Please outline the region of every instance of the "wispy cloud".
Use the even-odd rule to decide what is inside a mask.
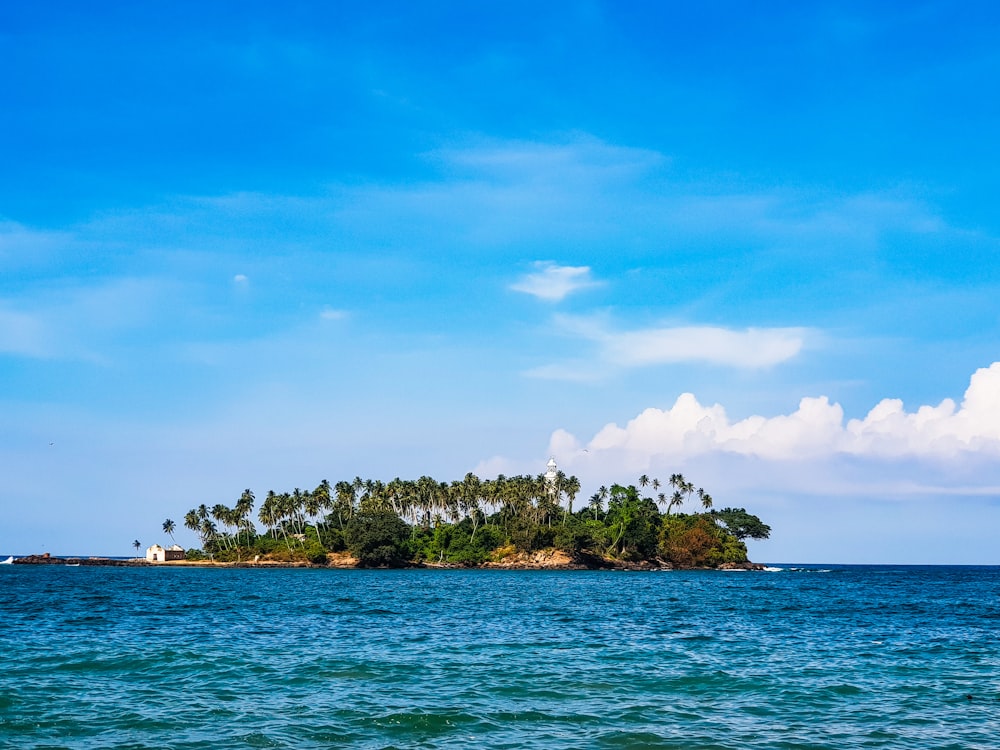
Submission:
[[[573,292],[600,285],[592,278],[590,266],[561,266],[549,261],[536,261],[534,265],[537,270],[524,276],[510,287],[513,290],[525,293],[547,301],[559,302]]]
[[[0,354],[14,355],[35,358],[45,358],[54,354],[47,341],[48,337],[45,324],[41,318],[37,315],[17,310],[7,309],[0,302]]]
[[[151,278],[119,278],[92,285],[57,285],[33,290],[16,298],[0,301],[0,352],[31,358],[87,361],[105,363],[118,352],[121,341],[152,325],[173,319],[177,314],[177,302],[184,294],[183,286],[170,280]]]
[[[633,257],[662,261],[666,249],[711,256],[745,253],[748,247],[826,274],[858,272],[859,263],[878,265],[874,252],[884,237],[897,234],[957,236],[958,232],[918,195],[897,191],[832,194],[813,189],[721,185],[708,174],[701,183],[672,174],[667,154],[607,143],[581,133],[559,142],[492,141],[425,153],[433,172],[424,179],[405,182],[332,183],[324,190],[300,194],[241,192],[212,196],[177,196],[163,204],[106,213],[78,228],[81,238],[186,247],[199,237],[216,252],[245,253],[248,247],[301,251],[318,243],[351,248],[359,256],[367,246],[396,249],[421,257],[430,248],[436,258],[467,252],[471,244],[480,252],[537,254],[538,247],[557,248],[561,255],[583,247],[589,252],[619,246]],[[0,258],[4,247],[4,225],[0,224]],[[13,236],[17,227],[7,227],[6,234]]]
[[[471,144],[463,148],[440,149],[430,154],[431,158],[439,160],[450,169],[466,171],[494,182],[519,182],[559,184],[567,187],[587,183],[630,180],[652,169],[669,163],[669,159],[657,151],[610,144],[588,135],[578,133],[564,143],[506,140]]]
[[[700,363],[745,369],[758,369],[770,367],[789,361],[801,352],[811,331],[802,327],[732,329],[715,326],[669,326],[635,329],[631,330],[613,326],[602,316],[575,316],[559,315],[554,318],[556,330],[572,337],[581,338],[596,345],[593,355],[585,364],[579,360],[574,363],[553,363],[530,370],[526,374],[533,377],[579,381],[597,380],[616,371],[654,365],[682,363]]]
[[[54,259],[69,246],[75,250],[79,250],[71,233],[59,231],[40,231],[15,222],[0,220],[0,270],[9,271],[43,267]]]
[[[335,321],[346,319],[349,315],[348,311],[326,307],[320,312],[320,317],[322,320]]]
[[[762,368],[782,363],[796,356],[803,347],[805,331],[800,328],[752,328],[737,330],[708,326],[685,326],[626,331],[615,334],[604,334],[598,339],[604,347],[604,355],[607,360],[628,367],[681,362],[706,362],[712,364],[743,368]]]

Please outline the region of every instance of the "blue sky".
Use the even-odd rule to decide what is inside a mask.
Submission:
[[[200,503],[233,502],[247,486],[259,495],[341,479],[540,473],[550,454],[591,493],[600,485],[681,471],[724,505],[745,506],[773,525],[774,537],[750,548],[756,560],[812,562],[1000,563],[993,531],[1000,523],[1000,364],[1000,223],[995,208],[1000,186],[999,12],[989,3],[612,3],[186,3],[38,3],[0,7],[0,297],[0,552],[130,554],[132,540],[161,541],[160,524]]]

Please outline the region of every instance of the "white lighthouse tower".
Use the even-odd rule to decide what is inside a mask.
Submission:
[[[555,495],[557,491],[556,483],[558,472],[558,468],[554,457],[551,456],[546,466],[546,470],[544,477],[547,489],[550,495]]]

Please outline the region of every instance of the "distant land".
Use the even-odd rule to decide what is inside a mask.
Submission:
[[[556,568],[571,569],[627,568],[632,569],[750,568],[745,539],[768,539],[770,527],[740,506],[715,509],[712,495],[675,473],[666,482],[644,475],[634,484],[603,486],[576,509],[580,480],[564,474],[551,459],[544,474],[481,479],[472,473],[448,483],[424,475],[417,479],[322,481],[314,490],[269,491],[258,507],[254,493],[246,488],[232,506],[201,504],[185,513],[182,524],[199,537],[200,546],[183,551],[178,545],[149,547],[146,557],[162,565],[165,558],[183,556],[183,563],[271,566]],[[172,543],[177,524],[167,517],[161,531]],[[138,539],[132,543],[139,558],[142,548]]]

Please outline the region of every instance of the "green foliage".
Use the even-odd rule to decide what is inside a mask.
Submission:
[[[344,531],[340,528],[327,524],[320,525],[320,542],[324,548],[330,552],[340,552],[348,549],[344,535]]]
[[[416,557],[431,563],[445,563],[461,565],[478,565],[489,559],[493,550],[505,543],[506,539],[500,530],[492,526],[480,526],[474,530],[471,519],[463,519],[459,524],[440,523],[432,529],[415,529],[411,539],[416,551]]]
[[[509,522],[509,533],[510,541],[518,550],[528,552],[542,549],[553,546],[555,532],[552,527],[537,523],[531,517],[518,517]]]
[[[603,523],[595,522],[591,520],[582,520],[577,516],[568,516],[564,524],[560,524],[555,528],[554,541],[554,546],[562,551],[573,554],[592,549],[598,544],[594,533],[603,538],[607,535],[599,533],[605,528]]]
[[[634,485],[601,487],[585,502],[573,505],[580,490],[579,480],[559,472],[553,477],[527,475],[481,480],[471,473],[448,484],[424,475],[417,480],[363,480],[323,482],[313,491],[269,492],[255,516],[253,493],[246,489],[234,506],[201,504],[184,515],[184,526],[200,536],[202,549],[189,551],[188,559],[251,560],[256,556],[278,561],[326,563],[327,551],[350,550],[363,566],[398,566],[412,560],[473,566],[515,551],[528,552],[554,547],[573,555],[581,554],[633,561],[653,561],[659,556],[678,566],[709,566],[746,560],[745,538],[767,539],[771,528],[741,507],[712,511],[712,497],[677,473],[665,483],[643,474],[638,484],[658,498],[643,497]],[[697,500],[705,512],[673,515],[675,508],[692,508]],[[265,532],[258,535],[255,520],[263,524]]]
[[[302,554],[308,562],[315,564],[323,565],[327,563],[327,551],[318,541],[311,539],[306,542],[302,550]]]
[[[269,535],[265,535],[257,537],[254,547],[254,554],[263,556],[272,554],[279,550],[287,550],[288,548],[284,541]]]
[[[297,563],[308,562],[300,547],[291,547],[283,545],[275,548],[272,552],[268,554],[268,559],[272,561],[286,563]]]
[[[185,560],[200,561],[208,559],[206,554],[200,549],[196,548],[192,548],[185,551]]]
[[[630,486],[612,485],[606,518],[609,540],[606,550],[610,555],[629,560],[648,559],[655,555],[657,548],[657,536],[660,525],[660,514],[654,502],[648,498],[640,498],[635,487]]]
[[[714,523],[711,517],[705,514],[668,516],[664,519],[660,532],[659,542],[660,554],[665,560],[678,567],[714,567],[723,563],[745,562],[747,558],[746,546],[734,536]]]
[[[344,535],[349,551],[358,559],[361,566],[370,567],[380,567],[384,566],[397,567],[404,565],[410,557],[409,539],[410,535],[409,526],[392,510],[359,510],[346,525]]]
[[[761,539],[768,539],[771,529],[756,516],[748,513],[742,508],[726,508],[718,511],[713,511],[711,515],[723,523],[728,532],[741,541],[746,538]]]

